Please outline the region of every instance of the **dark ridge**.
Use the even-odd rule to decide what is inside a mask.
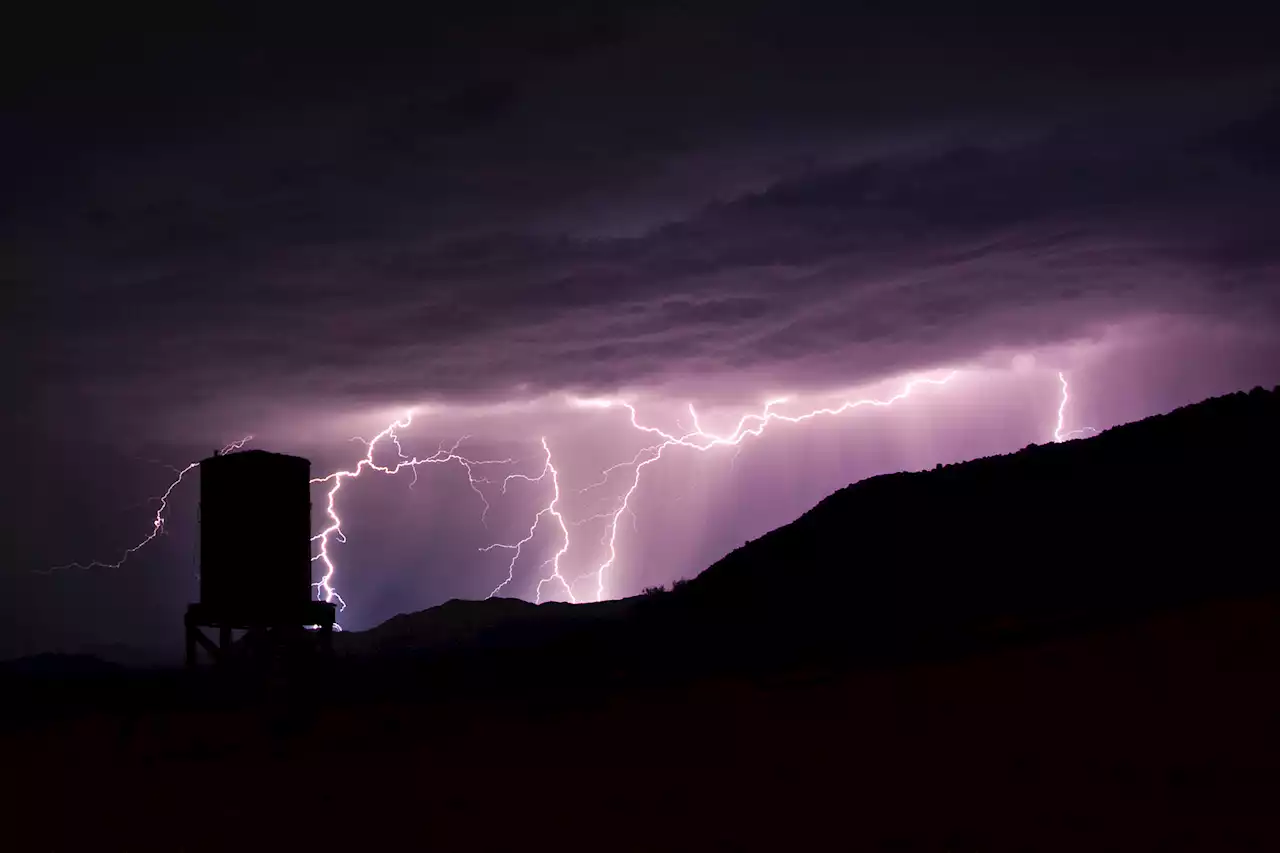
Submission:
[[[924,645],[962,645],[977,638],[1037,630],[1203,599],[1263,593],[1277,588],[1263,535],[1276,511],[1275,487],[1280,460],[1274,437],[1280,434],[1280,391],[1254,388],[1118,427],[1091,439],[1025,448],[1019,452],[924,471],[875,477],[837,491],[800,518],[731,553],[679,590],[663,608],[663,621],[725,654],[772,657],[861,656]]]
[[[367,631],[339,633],[335,638],[335,651],[342,656],[405,655],[433,651],[437,652],[464,647],[487,647],[496,648],[527,643],[532,636],[555,633],[570,626],[592,623],[623,616],[630,608],[630,601],[610,601],[589,605],[574,605],[555,601],[537,605],[520,599],[492,598],[481,601],[455,599],[423,611],[398,615]]]
[[[122,670],[122,666],[90,654],[43,653],[4,661],[0,661],[0,676],[35,678],[62,679],[70,677],[88,677],[115,674]]]

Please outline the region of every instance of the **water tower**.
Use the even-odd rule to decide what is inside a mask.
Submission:
[[[333,604],[314,600],[311,553],[310,460],[254,449],[215,455],[200,462],[200,601],[189,606],[185,617],[187,666],[195,666],[198,648],[204,648],[216,662],[224,662],[241,653],[294,651],[319,648],[326,656],[330,650],[336,611]],[[218,641],[206,637],[203,628],[218,628]],[[232,645],[233,630],[247,631],[243,640]]]

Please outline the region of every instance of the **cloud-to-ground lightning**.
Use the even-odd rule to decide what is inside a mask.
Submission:
[[[541,590],[545,584],[558,581],[565,587],[572,602],[577,603],[572,587],[560,573],[560,560],[569,549],[569,533],[563,516],[558,507],[560,496],[559,473],[554,466],[546,437],[541,442],[546,457],[542,471],[537,477],[521,474],[508,475],[503,482],[503,494],[511,480],[521,480],[538,483],[547,477],[551,477],[553,492],[551,501],[536,514],[526,536],[515,543],[495,543],[481,548],[482,553],[497,549],[509,550],[513,552],[508,565],[507,577],[495,587],[488,597],[496,597],[514,578],[515,567],[522,554],[524,546],[534,538],[543,518],[547,516],[554,518],[561,531],[561,545],[552,557],[545,561],[540,568],[552,565],[552,574],[539,580],[535,595],[535,602],[541,602]]]
[[[183,480],[186,474],[200,465],[199,461],[194,461],[181,468],[169,466],[175,473],[176,477],[161,494],[150,499],[147,503],[158,502],[158,507],[148,534],[134,545],[126,549],[118,560],[113,562],[98,560],[94,560],[87,563],[74,562],[52,567],[43,571],[47,573],[68,569],[80,569],[84,570],[98,568],[117,569],[124,565],[131,556],[141,550],[156,538],[164,533],[169,499],[174,491]],[[227,445],[220,450],[219,454],[226,454],[241,449],[253,436],[247,436]]]
[[[338,494],[346,480],[358,478],[363,471],[369,470],[384,474],[394,475],[405,469],[413,470],[416,484],[416,470],[419,465],[456,462],[466,471],[470,487],[480,498],[487,514],[490,505],[478,485],[492,481],[475,476],[474,466],[513,463],[512,459],[490,460],[474,460],[457,453],[466,436],[447,448],[442,443],[436,453],[428,457],[409,456],[405,454],[399,438],[399,431],[407,428],[413,423],[413,412],[409,411],[402,420],[394,421],[368,441],[356,437],[365,444],[366,454],[353,468],[340,470],[312,479],[311,484],[332,484],[327,492],[326,513],[329,522],[311,538],[313,543],[319,543],[311,561],[319,561],[325,569],[321,579],[313,584],[320,598],[331,603],[336,601],[340,610],[346,608],[346,602],[333,586],[336,569],[330,550],[330,537],[335,537],[341,543],[346,541],[336,504]],[[385,440],[392,444],[398,459],[391,465],[380,465],[374,458],[377,445]]]
[[[1086,427],[1069,430],[1064,430],[1065,414],[1069,399],[1068,388],[1068,383],[1063,372],[1059,371],[1058,376],[1061,387],[1061,396],[1057,416],[1057,421],[1054,433],[1054,441],[1059,443],[1095,433],[1098,431],[1091,427]]]

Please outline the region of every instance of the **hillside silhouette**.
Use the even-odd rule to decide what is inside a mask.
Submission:
[[[538,605],[520,599],[493,598],[482,601],[454,599],[423,611],[395,616],[372,629],[361,632],[343,632],[335,638],[336,651],[339,655],[361,657],[411,656],[418,653],[441,652],[462,648],[502,647],[511,637],[524,640],[547,631],[551,633],[573,626],[595,624],[622,616],[632,608],[629,600],[602,602],[587,607],[554,601]]]
[[[867,654],[872,646],[917,645],[1044,628],[1073,621],[1105,619],[1183,602],[1275,590],[1278,580],[1262,536],[1277,512],[1275,490],[1280,472],[1280,391],[1258,388],[1205,401],[1112,429],[1090,439],[1027,447],[1017,453],[864,480],[834,493],[797,520],[737,549],[673,593],[664,618],[766,654],[774,645],[809,656],[829,649]]]

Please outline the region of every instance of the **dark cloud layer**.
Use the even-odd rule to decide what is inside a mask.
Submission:
[[[1246,124],[1156,133],[1082,125],[1002,143],[955,145],[813,167],[732,199],[707,202],[677,219],[626,237],[502,230],[415,229],[403,218],[373,234],[349,219],[340,193],[318,215],[335,226],[289,217],[320,203],[307,194],[298,207],[257,196],[236,198],[222,214],[195,203],[132,213],[97,225],[73,252],[50,252],[29,261],[41,291],[26,305],[46,346],[26,356],[57,393],[90,390],[97,406],[132,397],[149,414],[165,406],[234,405],[236,395],[352,402],[502,396],[514,389],[603,391],[625,386],[689,382],[722,383],[734,373],[809,384],[870,378],[933,362],[969,357],[990,346],[1052,342],[1088,330],[1089,324],[1147,312],[1211,312],[1264,323],[1273,318],[1277,179],[1261,156],[1268,141]]]

